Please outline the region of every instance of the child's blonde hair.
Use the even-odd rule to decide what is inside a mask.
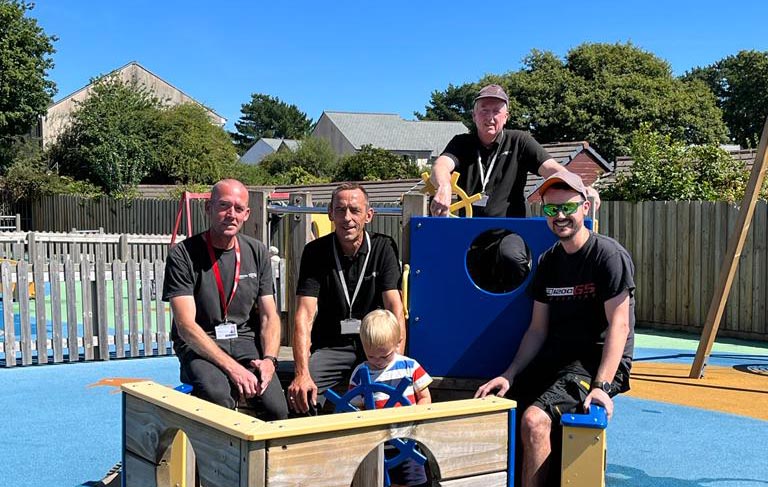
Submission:
[[[388,310],[382,309],[378,309],[370,312],[363,318],[360,331],[360,337],[362,342],[365,347],[380,347],[396,345],[400,342],[401,336],[401,332],[399,324],[394,314]]]

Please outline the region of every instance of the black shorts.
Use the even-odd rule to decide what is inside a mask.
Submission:
[[[510,393],[511,397],[518,401],[521,411],[531,406],[536,406],[546,412],[555,423],[559,423],[561,416],[566,413],[583,412],[582,405],[590,390],[591,384],[599,366],[599,360],[586,360],[578,358],[563,359],[563,355],[552,349],[544,349],[519,376],[514,379]],[[608,395],[612,397],[620,392],[628,390],[629,360],[622,360],[612,383],[612,390]]]

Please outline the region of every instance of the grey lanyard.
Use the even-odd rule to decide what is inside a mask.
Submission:
[[[370,238],[367,232],[364,231],[366,242],[368,246],[368,251],[362,267],[354,293],[350,301],[348,289],[339,258],[335,242],[333,245],[333,250],[338,273],[347,303],[349,307],[349,317],[352,318],[352,307],[355,300],[361,287],[371,252]]]

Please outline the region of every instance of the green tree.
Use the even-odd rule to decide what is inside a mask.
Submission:
[[[467,83],[459,86],[449,85],[445,91],[440,91],[436,90],[431,93],[430,104],[426,106],[424,114],[417,112],[413,114],[420,120],[445,121],[461,121],[468,127],[473,127],[472,112],[475,97],[481,86],[476,83]]]
[[[9,147],[16,142],[17,136],[25,134],[37,121],[37,117],[45,114],[55,92],[55,84],[46,78],[48,70],[53,67],[52,55],[55,51],[52,44],[57,40],[54,36],[48,36],[34,18],[25,15],[35,6],[23,0],[0,0],[0,165],[5,166],[10,162]]]
[[[665,135],[651,129],[650,124],[646,123],[631,136],[630,153],[634,161],[629,175],[619,175],[612,185],[599,185],[602,199],[632,201],[655,200],[724,200],[733,202],[738,201],[743,197],[749,175],[741,162],[737,161],[715,144],[692,146],[673,140],[670,135]]]
[[[138,85],[125,83],[115,76],[105,76],[94,81],[91,96],[81,103],[73,114],[71,122],[64,130],[50,150],[50,159],[58,168],[61,174],[88,181],[104,189],[107,194],[118,195],[129,191],[158,165],[157,149],[159,140],[160,114],[159,102],[144,88]]]
[[[285,180],[284,175],[288,173],[294,168],[300,168],[303,172],[293,172],[293,179],[302,175],[311,176],[312,183],[330,181],[337,161],[337,156],[328,141],[322,138],[307,137],[301,140],[296,150],[282,149],[265,157],[259,165],[269,175],[271,181],[279,181],[271,184],[289,184],[282,182]],[[311,184],[309,181],[300,182],[290,184]]]
[[[768,52],[748,51],[744,50],[735,55],[729,56],[707,67],[695,68],[683,77],[687,80],[701,80],[712,90],[717,98],[717,102],[723,113],[723,118],[730,131],[730,137],[733,142],[746,147],[756,147],[768,114]]]
[[[300,111],[296,105],[285,103],[278,98],[263,94],[253,93],[250,102],[242,105],[241,110],[242,115],[235,125],[237,131],[231,134],[239,154],[243,154],[259,139],[263,137],[272,138],[279,138],[300,139],[308,135],[311,129],[312,122],[304,112]]]
[[[193,103],[186,103],[166,108],[160,114],[158,132],[158,144],[155,149],[157,164],[152,176],[145,181],[154,183],[197,184],[209,185],[234,172],[237,154],[226,131],[211,122],[206,110],[200,105]]]
[[[598,44],[586,43],[570,50],[563,61],[552,53],[533,50],[524,60],[522,69],[501,75],[488,75],[474,84],[464,85],[464,90],[446,90],[445,97],[432,95],[440,104],[427,107],[427,116],[434,109],[440,116],[451,107],[452,100],[462,100],[460,94],[491,82],[504,86],[510,98],[508,128],[528,129],[539,142],[587,140],[607,161],[627,152],[631,133],[646,122],[659,132],[690,144],[716,143],[726,140],[727,130],[712,93],[701,81],[675,79],[667,62],[631,44]],[[471,109],[471,99],[463,98],[462,111],[457,109],[456,116],[466,116],[466,111]]]
[[[419,176],[420,171],[417,165],[410,160],[394,154],[386,150],[374,147],[370,145],[364,145],[358,152],[345,157],[339,161],[333,181],[373,181],[415,178]]]

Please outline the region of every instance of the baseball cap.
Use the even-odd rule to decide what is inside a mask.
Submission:
[[[508,104],[509,100],[507,95],[502,87],[496,84],[487,85],[480,90],[478,95],[474,101],[476,102],[481,99],[488,98],[495,98],[503,101]]]
[[[539,189],[539,192],[542,196],[552,185],[560,183],[566,185],[581,195],[586,201],[588,198],[587,191],[580,176],[567,170],[560,170],[546,178]]]

